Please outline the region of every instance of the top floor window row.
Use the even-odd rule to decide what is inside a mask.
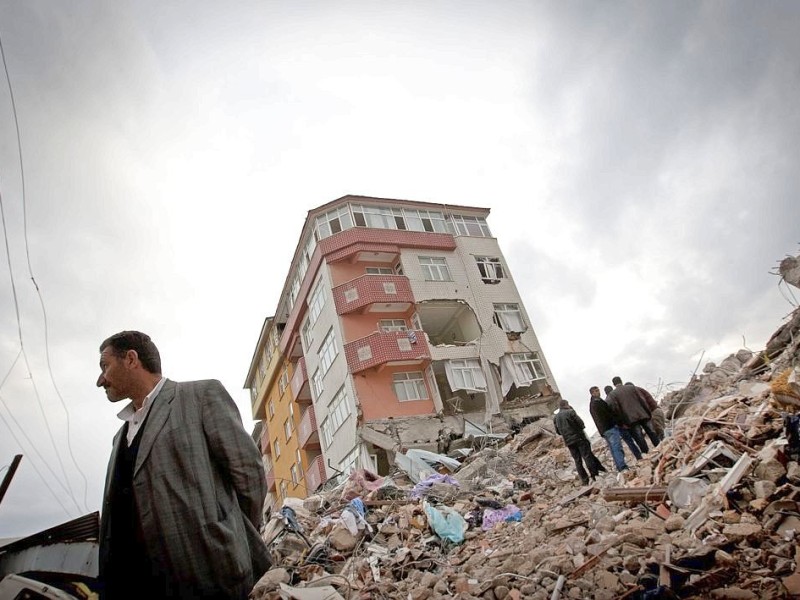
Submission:
[[[491,233],[484,217],[449,214],[438,211],[370,205],[349,204],[336,208],[316,218],[315,237],[318,241],[352,227],[364,227],[427,232],[448,233],[467,236],[490,237]]]

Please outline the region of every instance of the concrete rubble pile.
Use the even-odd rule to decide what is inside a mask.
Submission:
[[[702,598],[754,599],[800,597],[800,467],[790,427],[791,416],[800,413],[800,313],[797,309],[761,352],[740,351],[716,365],[710,363],[682,390],[670,393],[662,402],[668,425],[668,437],[623,474],[609,473],[585,488],[577,481],[572,460],[548,418],[534,421],[502,440],[487,439],[455,468],[432,467],[427,477],[413,482],[401,469],[385,479],[360,470],[338,488],[287,504],[272,518],[264,534],[274,552],[274,566],[255,587],[251,598],[408,598],[418,600],[446,598],[529,599]],[[610,471],[613,464],[602,438],[593,442],[593,449]],[[426,456],[435,466],[435,454]]]

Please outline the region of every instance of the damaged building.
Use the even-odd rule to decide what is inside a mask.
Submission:
[[[358,466],[383,474],[393,467],[397,454],[411,448],[442,452],[453,438],[490,435],[500,424],[521,423],[552,413],[559,399],[556,385],[504,257],[486,222],[490,209],[348,195],[308,212],[274,317],[265,320],[244,386],[251,391],[253,415],[260,422],[254,434],[263,453],[270,491],[268,504],[273,507],[288,496],[305,497],[333,477],[342,478]]]

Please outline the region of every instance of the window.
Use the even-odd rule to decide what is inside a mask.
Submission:
[[[417,313],[414,313],[411,320],[412,326],[413,329],[418,330],[422,330],[423,328],[421,323],[421,319]]]
[[[300,469],[298,468],[297,464],[291,464],[290,471],[292,483],[296,486],[300,481],[301,477],[300,473]]]
[[[429,398],[422,372],[405,372],[401,373],[395,373],[393,377],[393,382],[395,393],[399,401],[404,401],[425,400]]]
[[[274,403],[271,399],[268,403],[268,408],[269,416],[270,418],[274,417],[275,412]]]
[[[494,304],[494,322],[506,332],[522,332],[527,330],[518,304],[514,303],[501,303],[499,304]]]
[[[351,408],[344,386],[339,389],[334,397],[328,407],[329,415],[326,421],[330,430],[331,435],[336,432],[351,414]]]
[[[406,209],[404,209],[404,216],[409,229],[413,231],[428,232],[434,232],[445,233],[447,230],[443,213],[434,211]]]
[[[349,207],[345,205],[331,211],[321,216],[317,217],[316,230],[317,239],[321,240],[332,235],[353,227],[353,222],[349,211]]]
[[[393,269],[389,267],[366,267],[366,274],[375,275],[394,275]]]
[[[333,433],[331,430],[331,424],[330,419],[326,419],[321,425],[322,438],[325,448],[329,448],[332,443],[333,439]]]
[[[320,360],[320,369],[323,375],[328,371],[332,363],[338,354],[338,349],[336,343],[335,335],[332,328],[328,332],[320,347],[318,352]]]
[[[356,446],[339,462],[339,469],[342,473],[339,477],[344,478],[356,469],[359,452],[359,446]]]
[[[398,261],[399,262],[394,265],[394,274],[402,276],[404,275],[404,271],[403,267],[402,262]]]
[[[383,319],[379,321],[379,329],[384,332],[388,332],[407,331],[407,327],[406,323],[404,319]]]
[[[322,280],[320,280],[315,287],[308,301],[309,311],[309,320],[312,326],[318,318],[325,304],[325,296],[322,284]]]
[[[450,363],[455,386],[456,389],[479,390],[485,390],[486,384],[479,360],[475,359],[466,359],[460,360],[452,359]]]
[[[311,384],[313,395],[315,401],[319,399],[324,389],[322,377],[319,369],[316,369],[313,374],[311,380]]]
[[[457,235],[480,237],[492,237],[487,224],[485,218],[481,217],[456,215],[451,216],[454,229]]]
[[[511,355],[518,381],[530,382],[545,378],[545,371],[541,361],[537,352],[532,352],[528,353],[519,353]]]
[[[279,381],[279,393],[282,395],[285,391],[288,385],[289,380],[288,371],[288,365],[285,365],[281,373]]]
[[[288,497],[288,489],[287,485],[285,481],[281,481],[280,488],[281,497],[284,498],[284,499]]]
[[[311,318],[307,318],[304,323],[302,327],[302,335],[305,351],[308,352],[313,341],[313,325],[310,319]]]
[[[394,208],[363,205],[353,205],[353,215],[356,226],[386,229],[398,229],[403,230],[407,229],[402,209]]]
[[[429,281],[451,281],[450,273],[447,264],[446,259],[442,257],[419,257],[419,259],[425,279]]]
[[[503,267],[498,257],[476,256],[475,259],[483,281],[485,283],[499,283],[499,280],[505,277]]]
[[[281,457],[280,456],[280,445],[278,440],[275,440],[273,444],[275,458]]]
[[[302,477],[302,455],[300,449],[296,449],[296,453],[295,457],[296,459],[296,463],[300,469],[301,471],[301,479]]]
[[[284,425],[284,430],[285,436],[287,443],[291,438],[293,427],[293,423],[291,417],[285,420]]]

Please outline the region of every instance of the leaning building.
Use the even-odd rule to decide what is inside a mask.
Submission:
[[[358,196],[345,196],[308,212],[275,314],[264,322],[245,383],[251,394],[254,419],[259,421],[255,434],[263,455],[270,490],[269,509],[287,496],[306,497],[332,477],[342,477],[359,465],[384,475],[394,466],[395,457],[411,447],[444,452],[451,437],[490,434],[499,423],[519,422],[551,414],[558,402],[558,390],[507,264],[486,222],[490,209]]]

